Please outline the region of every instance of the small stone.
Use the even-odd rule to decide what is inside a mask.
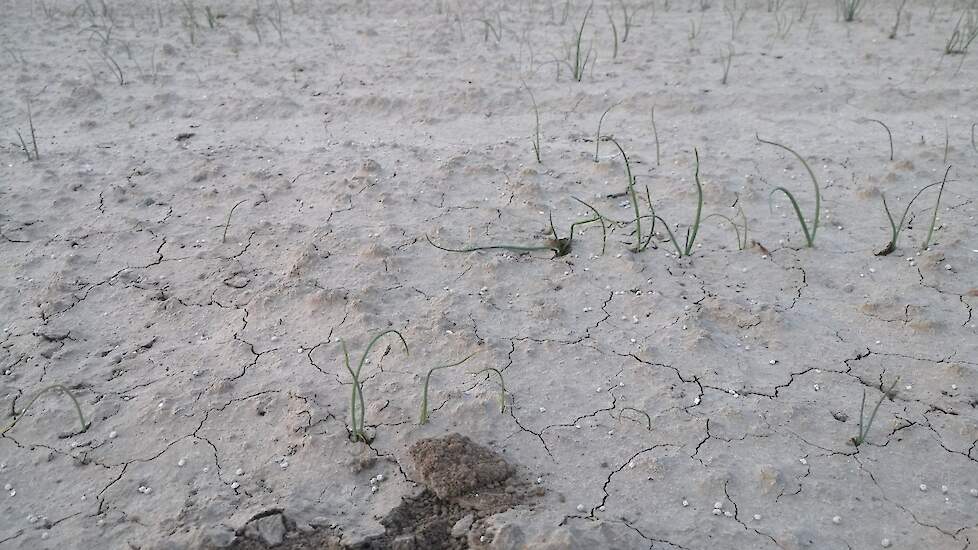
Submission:
[[[713,515],[718,516],[722,513],[720,509],[713,509],[712,512]]]
[[[467,514],[454,524],[451,530],[452,537],[459,538],[464,537],[471,527],[474,521],[474,517],[473,514]]]
[[[113,430],[108,434],[108,437],[111,439],[115,439],[118,435],[118,433],[117,432]]]
[[[755,514],[754,513],[753,518],[756,521],[760,521],[762,518],[763,517],[759,514]]]
[[[241,485],[237,482],[233,482],[230,486],[233,490],[238,489],[240,486]]]
[[[713,507],[715,509],[722,509],[723,504],[721,503],[723,502],[716,502]]]
[[[887,548],[891,546],[891,540],[887,538],[883,538],[881,541],[881,546],[885,548]]]
[[[580,512],[584,512],[586,509],[585,505],[581,504],[578,504],[576,508],[577,511]]]
[[[239,476],[241,475],[245,472],[244,471],[242,468],[237,468],[234,474]]]
[[[256,521],[256,525],[259,535],[264,543],[269,546],[277,546],[283,542],[286,532],[286,527],[281,514],[274,514],[262,518]]]
[[[729,511],[724,511],[723,514],[727,517],[733,517],[733,512]]]
[[[920,484],[919,487],[920,491],[924,492],[927,491],[927,485],[925,484]]]
[[[689,504],[687,500],[683,500],[682,502],[682,506],[684,507],[688,507]]]
[[[180,467],[184,466],[186,463],[186,459],[182,458],[178,460],[177,465]]]
[[[841,517],[837,515],[832,517],[832,523],[836,524],[840,524],[841,522]]]
[[[974,497],[978,497],[978,489],[974,488],[972,488],[971,490],[970,488],[969,494]]]
[[[943,493],[947,493],[948,491],[948,487],[945,485],[941,485],[941,492]]]

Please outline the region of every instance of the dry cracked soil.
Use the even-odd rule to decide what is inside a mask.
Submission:
[[[978,44],[975,0],[866,0],[850,22],[833,0],[258,0],[0,0],[0,496],[0,549],[418,548],[567,549],[978,549],[978,146]],[[354,371],[373,336],[392,328],[406,338],[410,354],[388,333],[367,353],[356,385],[344,363],[344,342]],[[418,423],[428,370],[476,353],[468,362],[430,374],[427,424]],[[883,197],[901,233],[892,254],[877,256],[891,238]],[[451,253],[450,249],[497,245],[536,247]],[[351,431],[361,419],[367,441],[351,442]],[[857,447],[863,401],[865,439]]]

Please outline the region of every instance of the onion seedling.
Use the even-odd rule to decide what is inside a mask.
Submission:
[[[935,186],[940,185],[942,191],[948,175],[946,171],[945,177],[943,181],[929,184],[920,189],[911,199],[907,204],[905,209],[898,223],[895,223],[886,201],[885,194],[881,194],[884,209],[891,227],[891,238],[889,243],[881,250],[875,253],[876,256],[885,256],[890,254],[896,250],[897,242],[899,235],[903,228],[913,202],[926,190]],[[932,224],[927,241],[929,242],[933,228]],[[938,198],[938,204],[939,206],[940,192]]]
[[[420,408],[419,425],[423,425],[427,423],[429,418],[428,405],[428,390],[431,376],[434,371],[442,369],[454,367],[460,365],[478,353],[477,351],[456,362],[445,365],[434,367],[430,369],[425,377]]]
[[[355,442],[360,441],[369,442],[365,429],[365,407],[360,376],[361,370],[371,349],[381,337],[393,333],[398,337],[404,346],[405,354],[409,355],[408,344],[401,333],[393,329],[389,329],[375,336],[370,342],[364,351],[355,369],[351,368],[349,355],[345,341],[340,340],[344,356],[344,364],[352,379],[352,384],[350,410],[351,420],[350,433],[351,439]]]
[[[37,392],[19,414],[14,409],[12,412],[14,417],[12,421],[0,430],[0,435],[4,434],[10,430],[23,418],[30,407],[44,394],[50,391],[56,391],[65,393],[72,401],[80,421],[81,427],[81,433],[87,431],[92,422],[86,421],[78,401],[69,389],[62,385],[56,384],[43,388]]]
[[[818,182],[814,174],[805,159],[791,148],[776,142],[764,140],[756,135],[756,139],[762,143],[775,146],[783,149],[791,153],[802,163],[812,180],[815,192],[815,205],[814,218],[810,229],[793,194],[784,187],[778,187],[771,191],[769,197],[769,201],[776,192],[780,191],[786,195],[791,203],[801,225],[808,247],[814,247],[814,243],[819,223],[820,213],[820,190]]]
[[[894,389],[899,380],[898,376],[886,391],[882,395],[870,414],[868,421],[864,423],[864,417],[866,393],[864,388],[860,408],[860,416],[858,428],[859,432],[857,436],[849,440],[857,447],[866,441],[866,438],[880,406],[883,400],[888,397],[892,399],[895,394]]]

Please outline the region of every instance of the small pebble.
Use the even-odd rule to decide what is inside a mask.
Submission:
[[[584,512],[586,509],[586,507],[582,504],[578,504],[576,508],[578,512]]]
[[[687,500],[683,500],[682,502],[682,506],[684,507],[688,507],[689,504]]]
[[[713,509],[721,509],[722,507],[722,503],[720,502],[716,502],[713,507],[715,508]]]
[[[927,485],[925,484],[920,484],[919,487],[920,491],[924,492],[927,491]]]
[[[760,521],[762,518],[763,517],[759,514],[755,514],[754,513],[753,518],[756,521]]]
[[[719,509],[713,509],[712,514],[713,512],[713,515],[717,516],[721,515],[721,510]]]
[[[974,497],[978,497],[978,489],[974,488],[972,488],[971,490],[970,488],[969,494]]]
[[[840,524],[841,522],[841,517],[837,515],[833,517],[831,521],[835,524]]]
[[[118,434],[115,430],[109,432],[108,436],[111,440],[112,439],[116,438]]]
[[[943,493],[947,493],[948,491],[948,487],[945,485],[941,485],[941,492]]]
[[[881,546],[885,548],[887,548],[891,546],[891,540],[887,538],[883,538],[881,541]]]
[[[177,465],[180,467],[184,466],[186,463],[186,459],[182,458],[178,460]]]
[[[240,487],[240,484],[237,482],[233,482],[230,487],[233,489],[236,489]]]

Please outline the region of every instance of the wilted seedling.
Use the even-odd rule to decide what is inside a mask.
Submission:
[[[248,201],[242,200],[233,205],[228,214],[222,237],[222,243],[225,243],[228,230],[231,222],[231,218],[235,209],[239,206]]]
[[[360,376],[361,370],[371,349],[381,337],[391,333],[396,334],[404,346],[405,354],[409,354],[408,344],[401,333],[393,329],[389,329],[375,336],[367,346],[357,365],[356,369],[351,368],[348,351],[344,340],[340,340],[344,356],[344,364],[351,376],[352,380],[350,411],[351,416],[350,437],[355,442],[360,441],[369,442],[365,429],[365,407]]]
[[[595,138],[595,147],[594,162],[597,163],[599,162],[599,146],[601,141],[601,129],[603,121],[606,115],[615,107],[621,103],[620,101],[611,105],[604,111],[599,119],[597,130]]]
[[[505,396],[506,392],[504,379],[501,371],[495,368],[491,367],[487,367],[478,371],[472,374],[477,375],[489,371],[496,373],[499,378],[500,384],[500,392],[499,396],[500,414],[504,413],[505,409]]]
[[[755,135],[756,139],[760,142],[778,147],[787,151],[794,155],[803,165],[808,173],[813,183],[815,194],[815,203],[814,218],[810,229],[793,194],[784,187],[778,187],[771,191],[769,196],[769,200],[776,192],[780,191],[786,195],[791,203],[801,225],[808,247],[813,247],[819,223],[820,213],[820,188],[817,179],[805,159],[791,148],[776,142],[764,140]]]
[[[447,368],[455,367],[464,363],[478,352],[474,352],[457,362],[431,368],[426,375],[423,387],[422,398],[420,407],[419,424],[423,425],[427,423],[429,417],[428,406],[428,390],[431,376],[434,371]]]
[[[741,228],[739,224],[734,221],[731,217],[718,213],[713,213],[705,217],[704,220],[714,217],[719,218],[728,222],[735,232],[735,234],[737,241],[738,250],[743,250],[747,248],[749,242],[748,235],[748,221],[742,207],[738,206],[738,212],[741,217],[743,225],[743,233],[741,233]]]
[[[618,418],[619,422],[622,418],[622,414],[626,411],[633,411],[640,414],[644,416],[647,421],[647,428],[650,432],[652,429],[652,421],[650,416],[644,411],[631,407],[624,407],[619,411]]]
[[[866,122],[874,122],[878,124],[884,128],[888,134],[890,155],[888,160],[893,161],[894,159],[894,150],[892,133],[887,125],[881,121],[876,119],[867,118],[863,120]]]
[[[0,431],[1,436],[13,428],[26,413],[31,406],[44,394],[50,391],[57,391],[65,393],[72,401],[78,415],[81,426],[81,432],[85,432],[90,427],[91,423],[86,421],[78,401],[68,388],[62,385],[55,384],[44,388],[37,392],[19,414],[12,408],[12,414],[14,419]]]
[[[484,250],[508,250],[518,252],[525,252],[549,250],[554,251],[554,258],[565,256],[571,251],[575,227],[595,222],[600,222],[604,233],[605,223],[604,218],[590,205],[579,199],[574,199],[586,206],[596,213],[597,217],[572,223],[570,227],[569,236],[564,238],[558,237],[552,218],[550,214],[550,226],[552,238],[547,240],[546,244],[537,246],[515,245],[489,245],[460,248],[450,248],[434,243],[427,234],[425,236],[430,245],[441,250],[452,252],[470,252]],[[604,241],[602,249],[604,252]]]
[[[937,185],[941,185],[941,192],[946,182],[950,167],[946,173],[943,181],[930,184],[923,187],[915,194],[907,204],[904,211],[898,223],[895,223],[886,201],[885,194],[881,194],[884,209],[891,227],[891,238],[889,243],[881,250],[874,254],[878,256],[885,256],[895,251],[899,235],[904,226],[911,207],[914,201],[926,190]],[[933,221],[928,235],[927,242],[929,242],[933,229]],[[935,208],[935,214],[939,205],[941,193],[939,193],[937,201],[938,204]]]
[[[894,389],[899,380],[898,376],[880,398],[869,417],[868,421],[864,423],[864,416],[866,393],[864,387],[860,407],[860,416],[858,428],[859,432],[857,436],[849,440],[857,447],[866,441],[866,437],[868,434],[877,412],[882,402],[886,397],[892,400],[895,395]]]

